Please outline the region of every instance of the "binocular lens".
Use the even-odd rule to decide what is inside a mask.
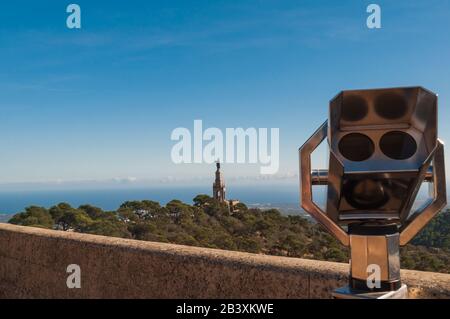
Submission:
[[[351,133],[346,135],[340,140],[339,145],[339,150],[342,155],[349,160],[354,161],[363,161],[371,157],[374,152],[375,147],[371,139],[367,136],[363,134],[359,133]]]
[[[390,158],[397,160],[403,160],[407,159],[411,157],[415,154],[417,149],[417,145],[413,137],[407,133],[400,131],[392,131],[383,135],[380,141],[380,148],[383,153]]]
[[[344,195],[348,203],[352,206],[357,209],[375,209],[379,208],[385,204],[389,198],[381,181],[370,179],[364,179],[366,180],[348,181],[344,186]]]
[[[393,93],[385,93],[376,98],[375,103],[375,110],[378,115],[383,118],[390,120],[394,120],[398,119],[402,117],[407,113],[408,107],[407,101],[400,95]]]
[[[368,108],[367,103],[364,98],[356,95],[351,95],[346,97],[342,107],[341,117],[345,120],[351,122],[358,121],[364,118],[368,113]]]

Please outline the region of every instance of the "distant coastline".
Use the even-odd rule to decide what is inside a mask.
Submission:
[[[194,197],[198,194],[211,194],[210,186],[179,186],[169,187],[165,187],[156,187],[136,188],[128,187],[112,189],[78,189],[44,190],[6,190],[0,191],[0,215],[7,214],[14,214],[22,211],[27,207],[33,205],[47,207],[59,202],[66,202],[75,207],[85,204],[91,204],[106,210],[116,210],[124,201],[149,199],[160,202],[163,205],[174,199],[178,199],[190,205]],[[252,207],[270,208],[279,207],[282,212],[295,210],[296,206],[298,209],[298,213],[302,213],[299,207],[298,190],[296,185],[281,185],[272,186],[268,185],[260,186],[248,186],[234,185],[227,188],[228,192],[227,195],[231,198],[238,198],[247,203]],[[0,220],[5,219],[2,216]]]
[[[106,210],[116,210],[122,202],[132,200],[141,200],[148,199],[157,201],[163,205],[174,199],[178,199],[188,204],[192,204],[192,199],[198,194],[210,194],[210,187],[206,185],[188,186],[176,186],[170,187],[166,186],[157,187],[134,187],[106,189],[83,189],[39,190],[0,190],[0,222],[4,222],[7,217],[23,211],[26,207],[34,205],[48,208],[56,203],[66,202],[75,207],[85,204],[90,204]],[[299,205],[298,186],[290,184],[278,185],[264,184],[262,185],[234,185],[227,187],[227,195],[231,198],[237,198],[246,203],[250,207],[265,209],[276,208],[284,215],[300,215],[308,217]],[[322,189],[314,192],[315,201],[323,207],[326,200],[325,193]],[[421,203],[420,197],[417,203]],[[423,197],[423,194],[418,196]]]
[[[6,223],[15,215],[13,214],[4,214],[0,213],[0,223]]]

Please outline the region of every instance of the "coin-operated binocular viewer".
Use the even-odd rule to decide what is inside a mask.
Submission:
[[[365,297],[376,298],[405,298],[407,294],[406,286],[401,284],[399,247],[407,244],[446,204],[446,192],[443,143],[437,138],[437,95],[421,87],[343,91],[330,102],[329,118],[307,141],[300,149],[301,205],[310,214],[344,245],[350,247],[351,253],[349,286],[334,291],[335,298]],[[311,170],[311,154],[326,137],[329,148],[329,170]],[[313,200],[312,185],[327,185],[326,211],[322,210]],[[430,199],[420,208],[413,212],[413,205],[423,181],[430,183]]]

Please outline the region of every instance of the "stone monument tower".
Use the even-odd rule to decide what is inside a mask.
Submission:
[[[220,163],[218,160],[216,163],[215,181],[213,184],[213,198],[219,201],[220,202],[226,202],[225,195],[225,183],[224,183],[222,175],[220,171]]]

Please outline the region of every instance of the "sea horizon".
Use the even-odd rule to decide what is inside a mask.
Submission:
[[[18,189],[12,189],[0,188],[0,215],[10,215],[22,212],[29,206],[39,206],[47,208],[64,201],[74,207],[86,204],[96,206],[106,211],[117,210],[123,202],[138,200],[152,200],[164,205],[172,200],[179,200],[192,205],[194,197],[200,194],[212,195],[212,186],[200,184],[196,185],[177,185],[163,184],[161,185],[125,185],[112,187],[98,186],[68,188]],[[278,208],[283,214],[296,215],[306,214],[300,206],[299,191],[298,185],[294,183],[248,183],[233,185],[227,188],[226,198],[237,200],[251,207],[266,208]],[[326,187],[315,187],[313,191],[314,200],[320,207],[324,208],[326,200]],[[427,198],[426,192],[423,188],[418,196],[415,207],[419,205]]]
[[[188,204],[192,204],[193,198],[199,194],[211,195],[211,187],[200,185],[172,186],[162,185],[160,186],[127,186],[110,188],[102,187],[98,188],[52,189],[16,189],[10,190],[4,189],[0,190],[0,214],[14,214],[22,211],[29,206],[40,206],[48,208],[61,202],[66,202],[75,208],[84,204],[88,204],[99,207],[106,211],[118,209],[123,202],[135,200],[152,200],[164,205],[168,202],[175,199],[180,200]],[[261,206],[286,205],[292,208],[297,207],[300,211],[298,186],[289,184],[259,185],[250,184],[230,187],[226,195],[228,199],[236,199],[250,206],[256,207]]]

